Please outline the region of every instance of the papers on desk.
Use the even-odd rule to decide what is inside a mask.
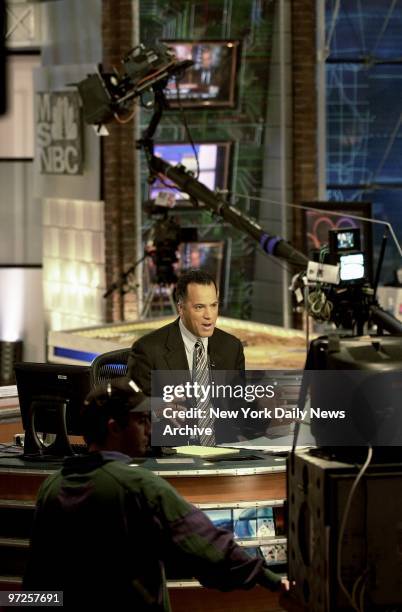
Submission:
[[[4,386],[0,386],[0,398],[4,398],[17,397],[18,395],[17,389],[16,385],[2,385]]]
[[[210,447],[206,446],[189,445],[185,446],[173,447],[177,452],[181,454],[195,457],[199,457],[205,459],[209,459],[221,457],[228,455],[239,453],[241,451],[234,448]],[[240,449],[245,447],[236,447]],[[231,447],[234,445],[230,444]]]
[[[188,458],[184,457],[167,457],[165,458],[155,458],[155,462],[158,464],[166,465],[177,464],[189,464],[193,465],[195,463],[193,458],[189,457]]]
[[[13,409],[15,414],[19,414],[19,402],[17,389],[16,385],[10,385],[6,386],[0,386],[0,408],[4,417],[8,408]]]
[[[285,436],[273,438],[269,438],[265,436],[249,440],[227,444],[223,444],[224,447],[229,446],[231,447],[232,453],[234,448],[242,449],[257,450],[274,454],[290,452],[293,446],[293,436]],[[297,449],[306,449],[315,445],[313,440],[311,444],[307,444],[297,445]]]

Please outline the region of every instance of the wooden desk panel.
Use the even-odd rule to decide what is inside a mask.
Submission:
[[[275,499],[284,499],[286,495],[286,476],[285,472],[274,473],[256,474],[244,476],[212,476],[190,477],[167,477],[166,480],[184,497],[193,504],[210,502],[212,503],[249,501]]]
[[[257,586],[250,590],[238,590],[230,592],[222,592],[210,589],[200,588],[169,588],[169,594],[173,612],[240,612],[279,612],[283,609],[278,604],[279,595],[261,587]]]
[[[22,424],[20,419],[10,421],[0,421],[0,443],[4,443],[8,444],[9,443],[14,444],[14,434],[23,432]]]
[[[166,479],[187,499],[193,503],[231,503],[253,501],[285,498],[286,482],[285,472],[268,472],[261,474],[237,475],[182,476],[170,476]],[[173,612],[239,612],[281,612],[277,595],[259,586],[247,591],[238,590],[227,593],[201,587],[186,586],[181,588],[174,587],[169,589]],[[37,467],[29,469],[0,468],[0,500],[14,500],[17,506],[27,501],[35,501],[38,488],[50,472]],[[0,589],[19,590],[21,576],[10,577],[6,571],[0,578]]]
[[[1,469],[0,474],[0,499],[5,500],[28,501],[35,501],[39,487],[49,474],[49,472],[32,471],[28,471],[16,469],[11,469],[6,471]]]

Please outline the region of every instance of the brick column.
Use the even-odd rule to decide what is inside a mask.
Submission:
[[[293,118],[293,188],[294,202],[299,203],[316,200],[318,195],[317,162],[317,116],[316,93],[316,0],[293,0],[291,4],[292,8],[292,56]],[[302,216],[302,211],[295,209],[294,213],[293,234],[293,244],[301,250],[304,246]]]
[[[107,125],[109,136],[103,137],[102,160],[102,197],[105,203],[105,272],[107,286],[119,278],[122,273],[132,265],[136,257],[135,206],[141,206],[140,202],[135,202],[136,187],[134,170],[135,154],[135,141],[134,118],[127,123],[121,124],[114,122]],[[132,0],[103,0],[102,23],[103,49],[103,68],[108,71],[114,66],[120,71],[121,59],[133,46],[133,27]],[[106,318],[107,322],[132,319],[137,316],[136,295],[131,291],[123,296],[117,290],[107,299]]]

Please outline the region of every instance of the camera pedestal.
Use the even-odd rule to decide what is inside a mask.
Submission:
[[[153,314],[153,308],[158,310],[158,315],[166,315],[166,307],[171,314],[176,314],[176,307],[173,298],[173,285],[169,285],[154,283],[152,283],[145,298],[143,308],[141,314],[141,318],[151,317]]]

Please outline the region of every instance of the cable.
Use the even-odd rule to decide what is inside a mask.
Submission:
[[[358,607],[362,612],[363,608],[362,592],[363,594],[366,586],[366,580],[369,572],[368,561],[368,543],[366,537],[365,542],[365,552],[366,568],[356,580],[353,586],[352,591],[352,598],[356,607]],[[367,534],[368,526],[368,504],[367,500],[368,496],[367,487],[367,481],[363,482],[365,496],[364,503],[365,512],[364,513],[364,533]],[[360,588],[360,594],[357,592]]]
[[[310,343],[310,322],[308,310],[305,308],[305,315],[306,334],[305,338],[306,342],[306,353],[308,352]],[[308,292],[308,287],[307,284],[304,288],[304,303],[307,304],[309,291]]]
[[[182,192],[178,186],[173,183],[169,184],[165,182],[163,178],[161,178],[165,175],[159,174],[158,173],[157,177],[160,183],[164,186],[169,189],[173,189],[179,192],[179,193],[183,193]]]
[[[333,307],[333,303],[329,300],[327,298],[325,294],[319,286],[309,293],[308,298],[308,302],[307,304],[309,313],[317,320],[324,321],[330,320]]]
[[[144,82],[145,82],[152,79],[159,74],[164,72],[170,67],[175,65],[175,61],[171,61],[165,66],[149,74],[148,74],[141,79],[136,83],[136,87],[138,88],[138,86]]]
[[[196,163],[197,170],[195,178],[198,179],[200,172],[200,168],[198,154],[189,129],[185,113],[180,94],[179,78],[177,75],[175,79],[177,98],[178,102],[181,116],[187,137],[191,145],[194,155]]]
[[[119,115],[116,113],[114,113],[114,116],[116,120],[119,124],[126,124],[131,121],[134,117],[136,113],[136,107],[134,107],[134,109],[130,115],[126,118],[125,119],[121,119]]]
[[[176,184],[172,183],[166,183],[164,179],[164,175],[160,173],[156,173],[158,174],[153,174],[153,177],[157,177],[158,181],[165,187],[168,189],[176,190],[178,193],[182,193],[182,192]],[[151,160],[153,153],[152,154],[147,150],[149,149],[145,149],[146,161],[147,159],[148,166],[150,169]],[[153,183],[155,179],[153,178],[152,183]]]
[[[344,535],[347,520],[349,513],[352,500],[357,487],[361,479],[368,467],[372,459],[373,454],[373,450],[371,446],[369,446],[366,460],[359,472],[352,486],[347,499],[339,531],[337,546],[337,566],[336,571],[338,584],[354,610],[361,612],[361,606],[356,605],[351,595],[344,584],[342,579],[341,572],[342,543]],[[361,600],[364,595],[364,590],[360,595]]]
[[[284,202],[268,198],[264,198],[256,196],[252,196],[254,200],[259,202],[271,204],[304,210],[316,212],[323,212],[328,214],[328,208],[327,210],[290,202]],[[402,247],[398,240],[391,224],[388,222],[380,220],[347,213],[349,218],[361,221],[365,221],[374,224],[386,226],[389,230],[400,256],[402,257]],[[249,196],[236,192],[232,192],[232,196],[241,199],[249,199]],[[344,217],[346,212],[337,212],[335,209],[330,211],[331,216]]]
[[[308,294],[307,301],[305,301],[309,315],[310,313],[316,320],[325,321],[330,321],[333,309],[333,304],[327,297],[325,293],[322,289],[322,283],[316,281],[315,288]],[[323,245],[319,253],[319,264],[324,264],[325,259],[329,252],[329,249],[327,245]]]
[[[366,586],[365,582],[367,578],[368,570],[367,568],[362,574],[358,577],[353,586],[352,593],[352,599],[357,609],[361,612],[363,612],[364,600],[364,593]],[[361,590],[359,596],[359,601],[357,601],[357,591],[361,585]],[[363,584],[360,583],[364,580]]]
[[[364,612],[364,598],[366,586],[366,584],[364,584],[361,591],[359,601],[359,606],[360,612]]]
[[[366,537],[365,544],[365,552],[366,568],[356,580],[353,586],[352,591],[352,598],[355,606],[359,608],[360,612],[363,612],[364,606],[364,593],[366,586],[366,581],[368,576],[369,570],[367,559],[368,559],[368,543]],[[367,512],[368,508],[367,501],[367,481],[364,482],[365,493],[364,508],[365,508],[364,517],[364,533],[367,534],[368,524],[368,519]],[[358,589],[361,589],[359,596],[358,593]]]

